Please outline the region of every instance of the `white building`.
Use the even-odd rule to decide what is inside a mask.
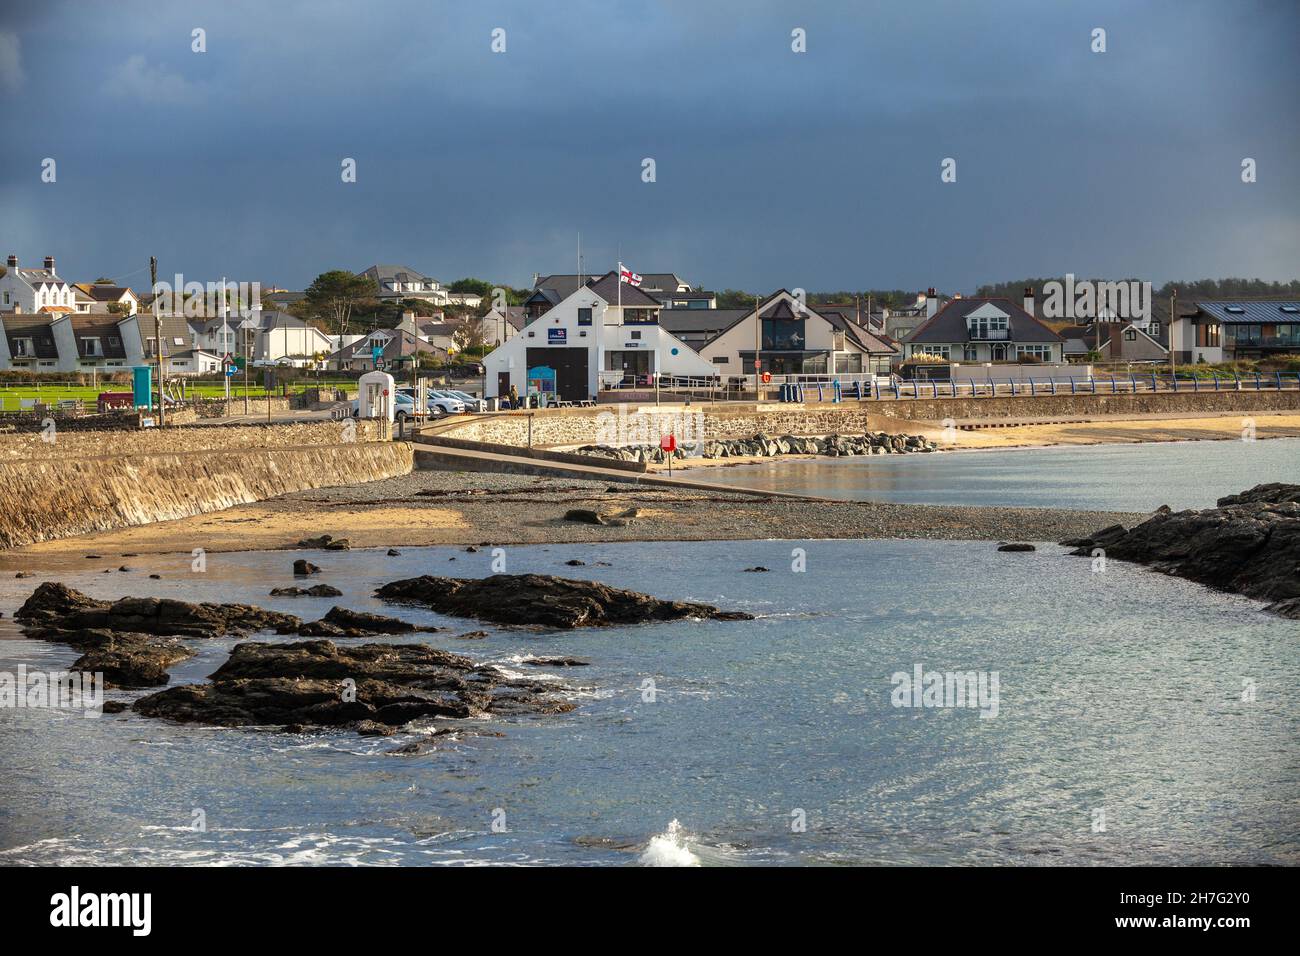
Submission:
[[[660,301],[624,282],[612,271],[581,286],[539,316],[532,318],[524,328],[484,358],[487,377],[485,394],[489,397],[505,396],[513,385],[519,395],[548,391],[557,400],[578,401],[596,398],[602,385],[653,383],[653,375],[714,380],[718,372],[709,362],[659,324]]]
[[[43,310],[51,312],[73,312],[77,310],[74,287],[56,274],[54,256],[45,256],[44,268],[20,268],[17,256],[12,254],[8,256],[6,273],[0,280],[0,312],[35,313]]]
[[[395,264],[374,264],[358,274],[371,278],[376,283],[378,290],[378,298],[382,301],[400,300],[405,298],[420,299],[438,305],[448,305],[449,294],[439,281],[407,266]]]

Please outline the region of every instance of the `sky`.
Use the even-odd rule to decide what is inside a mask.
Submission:
[[[893,0],[889,2],[726,0],[474,0],[76,2],[0,0],[0,252],[31,265],[52,254],[64,278],[86,282],[102,275],[146,290],[148,256],[157,255],[161,276],[206,282],[224,277],[298,290],[323,270],[399,262],[446,282],[469,275],[526,287],[535,273],[574,272],[580,234],[585,270],[671,271],[703,288],[926,289],[971,293],[979,284],[1045,274],[1165,280],[1236,276],[1284,280],[1300,277],[1300,9],[1296,0]],[[1245,158],[1254,159],[1256,182],[1241,181]],[[356,182],[343,182],[344,160],[355,160]],[[947,159],[955,160],[955,182],[941,181]],[[1094,52],[1096,30],[1105,30],[1105,52]],[[644,182],[644,160],[654,160],[654,182]],[[496,30],[504,30],[504,53],[492,50]]]

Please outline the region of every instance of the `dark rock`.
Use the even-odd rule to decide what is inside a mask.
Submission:
[[[336,588],[325,584],[321,584],[306,588],[302,588],[294,586],[277,588],[272,589],[269,593],[270,596],[301,596],[324,597],[334,597],[341,596],[343,592]]]
[[[102,706],[102,711],[104,714],[115,715],[126,711],[130,709],[130,703],[122,701],[105,701]]]
[[[130,572],[132,569],[127,566],[120,566],[118,569],[119,572]]]
[[[456,639],[461,640],[474,640],[486,638],[489,636],[488,632],[481,630],[474,630],[456,636]]]
[[[350,540],[345,538],[332,540],[324,546],[325,550],[335,551],[346,550],[350,550]]]
[[[743,571],[751,573],[759,573],[768,572],[771,570],[769,568],[762,566],[752,566],[754,567],[745,568]]]
[[[1130,530],[1115,525],[1093,535],[1090,546],[1081,546],[1071,554],[1089,557],[1092,546],[1104,549],[1107,557],[1142,564],[1213,587],[1270,602],[1265,610],[1291,617],[1300,613],[1300,497],[1300,485],[1262,484],[1239,494],[1222,498],[1215,509],[1160,512]]]
[[[85,555],[85,559],[97,559],[101,558],[101,555],[95,554],[89,554]]]
[[[998,546],[997,550],[1000,552],[1031,552],[1036,551],[1036,547],[1032,544],[1020,542],[1014,542],[1010,543],[1003,543]]]
[[[400,556],[401,552],[395,549],[390,548],[387,552],[387,556]]]
[[[572,657],[530,657],[519,661],[523,664],[538,667],[562,667],[589,666],[591,662]]]
[[[308,549],[324,549],[334,540],[331,535],[326,534],[315,538],[308,538],[298,541],[296,547]]]
[[[378,634],[406,634],[420,632],[435,632],[441,629],[434,626],[418,625],[396,618],[368,612],[353,611],[336,605],[318,621],[305,624],[298,627],[280,629],[281,634],[297,633],[306,636],[368,636]]]
[[[296,559],[293,565],[293,573],[297,576],[305,576],[313,574],[321,573],[321,569],[317,566],[303,559]]]
[[[564,516],[564,520],[599,525],[605,524],[603,517],[597,511],[590,509],[568,509]]]
[[[473,553],[478,552],[479,548],[472,545],[467,547],[463,550],[468,553]]]
[[[149,575],[149,579],[156,579],[160,580],[162,575],[155,573]]]
[[[585,566],[586,562],[582,560],[578,559],[570,559],[564,563],[569,566]]]
[[[163,641],[140,634],[120,634],[86,652],[70,666],[70,670],[91,674],[102,673],[105,688],[137,688],[162,686],[169,682],[168,668],[178,662],[194,656],[194,652],[177,641]]]
[[[443,613],[500,623],[552,628],[570,628],[693,618],[732,620],[753,619],[748,613],[722,611],[712,605],[661,600],[638,592],[615,588],[596,582],[575,580],[537,574],[497,574],[480,580],[424,576],[392,582],[379,588],[375,595],[386,600],[420,604]]]
[[[26,578],[30,576],[29,572],[20,571],[15,574],[15,578],[20,579]]]
[[[384,724],[371,720],[361,720],[356,726],[356,732],[362,736],[392,736],[395,732],[395,728],[390,725]]]
[[[536,681],[504,680],[497,669],[476,667],[469,658],[423,645],[366,644],[344,649],[327,640],[316,640],[289,644],[241,643],[234,648],[229,659],[211,675],[210,684],[177,686],[140,699],[133,707],[144,716],[225,726],[265,725],[346,726],[376,730],[367,722],[396,727],[418,718],[466,718],[494,714],[529,714],[558,713],[573,709],[573,704],[552,697],[554,688]]]
[[[74,644],[80,633],[91,629],[159,635],[204,638],[288,627],[296,629],[301,620],[295,616],[242,604],[191,603],[172,599],[125,597],[113,602],[95,600],[60,583],[43,582],[15,614],[28,636]]]

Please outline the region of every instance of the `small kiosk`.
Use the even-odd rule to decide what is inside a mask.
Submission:
[[[395,381],[392,375],[381,371],[374,371],[363,374],[359,379],[358,418],[378,418],[393,422],[395,418]]]

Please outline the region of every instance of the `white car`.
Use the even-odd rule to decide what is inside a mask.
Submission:
[[[475,397],[463,391],[454,389],[439,389],[438,394],[463,403],[466,409],[471,412],[487,412],[489,403],[484,399]]]
[[[465,402],[438,391],[426,389],[426,404],[428,414],[433,417],[440,417],[450,414],[463,414],[466,410]],[[413,412],[415,403],[415,389],[410,387],[397,389],[398,409],[399,414],[404,402]]]

